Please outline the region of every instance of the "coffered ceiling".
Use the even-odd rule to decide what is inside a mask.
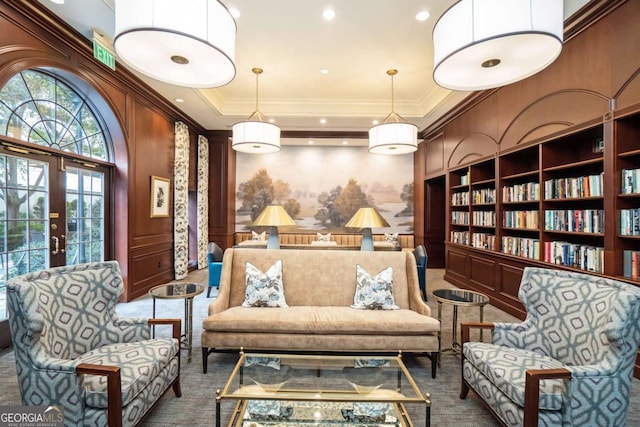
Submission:
[[[394,81],[395,111],[422,130],[466,97],[468,93],[454,92],[440,88],[432,80],[433,60],[432,32],[437,19],[455,0],[221,0],[228,8],[238,9],[236,48],[236,77],[231,83],[216,89],[193,89],[169,85],[140,75],[146,82],[205,128],[211,130],[230,129],[233,123],[247,118],[255,109],[255,75],[250,71],[254,66],[265,69],[259,80],[259,105],[261,111],[285,131],[323,131],[362,132],[370,129],[373,120],[383,120],[391,110],[391,79],[385,72],[393,67],[399,71]],[[111,40],[114,36],[114,0],[66,0],[64,4],[57,4],[49,0],[38,0],[86,37],[91,38],[94,30]],[[565,0],[565,17],[570,16],[589,0]],[[335,19],[325,20],[322,15],[328,7],[335,9]],[[416,13],[428,11],[431,17],[424,21],[416,21]],[[320,72],[324,69],[329,70],[328,75]]]

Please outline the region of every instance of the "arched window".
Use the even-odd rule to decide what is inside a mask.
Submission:
[[[45,72],[34,70],[26,70],[18,73],[10,79],[0,92],[0,134],[36,144],[100,160],[109,160],[109,152],[104,129],[84,97],[61,80]]]

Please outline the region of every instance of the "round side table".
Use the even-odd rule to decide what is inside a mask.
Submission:
[[[442,304],[449,304],[453,306],[452,335],[452,343],[451,348],[441,349],[441,329],[438,333],[438,345],[439,349],[438,358],[439,362],[441,352],[453,351],[458,354],[462,348],[457,341],[457,328],[458,306],[475,306],[479,307],[480,317],[480,322],[483,322],[483,308],[490,302],[489,297],[481,293],[467,290],[455,289],[437,289],[432,292],[433,297],[438,304],[438,320],[442,321]],[[480,332],[480,340],[482,340],[482,329]]]
[[[193,303],[193,298],[197,295],[203,293],[205,288],[203,284],[189,283],[171,283],[157,286],[150,289],[148,293],[152,296],[153,302],[153,312],[152,317],[156,318],[156,299],[184,299],[184,317],[185,331],[181,345],[181,348],[188,350],[187,363],[190,363],[192,358],[192,339]],[[154,334],[155,336],[155,327]]]

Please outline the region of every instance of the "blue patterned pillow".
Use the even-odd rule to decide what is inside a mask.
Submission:
[[[246,283],[245,300],[242,304],[243,307],[288,307],[285,298],[282,277],[282,260],[278,260],[264,273],[252,264],[246,261]]]
[[[371,309],[394,310],[401,308],[395,304],[392,291],[393,283],[393,269],[391,266],[386,268],[373,277],[362,266],[356,265],[356,288],[354,296],[354,301],[351,307],[358,309]]]

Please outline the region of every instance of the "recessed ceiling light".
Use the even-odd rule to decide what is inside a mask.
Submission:
[[[372,123],[374,125],[378,125],[379,123],[379,121],[377,120],[373,120]]]
[[[65,2],[65,0],[49,0],[53,3],[58,4],[64,4]]]
[[[312,140],[308,140],[308,144],[311,145],[315,144],[314,143],[314,141]]]
[[[183,103],[184,101],[184,99],[180,98],[176,98],[173,100],[177,103]]]
[[[333,20],[335,17],[335,11],[332,9],[325,9],[323,12],[323,18],[326,20]]]
[[[326,124],[326,122],[327,122],[325,118],[321,118],[319,121],[320,121],[320,124]]]
[[[270,118],[269,121],[271,123],[275,123],[276,120],[274,118]]]
[[[229,11],[229,12],[232,16],[234,19],[238,19],[240,16],[240,11],[238,9],[234,8],[230,8]]]
[[[418,13],[417,13],[415,17],[416,20],[421,22],[425,21],[430,17],[430,13],[427,11],[422,11]]]
[[[343,140],[342,143],[342,145],[348,145],[349,142],[345,140]]]
[[[321,68],[320,73],[325,75],[330,73],[330,70],[326,68],[323,69],[322,70]]]

